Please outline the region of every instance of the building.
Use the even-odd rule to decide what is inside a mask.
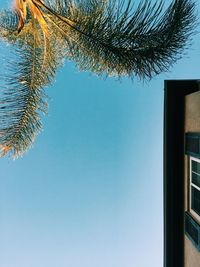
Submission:
[[[164,119],[164,267],[200,267],[200,80],[167,80],[165,83],[165,96]]]

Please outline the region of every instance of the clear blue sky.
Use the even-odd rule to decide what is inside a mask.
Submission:
[[[88,73],[81,73],[70,63],[66,63],[64,68],[59,71],[55,83],[45,91],[51,98],[48,114],[43,120],[43,131],[37,138],[33,148],[26,153],[23,158],[13,161],[7,158],[0,159],[0,267],[134,267],[162,267],[163,258],[163,137],[163,79],[200,79],[200,38],[198,34],[193,40],[193,44],[187,55],[174,66],[169,73],[157,76],[150,82],[142,83],[136,80],[132,81],[125,78],[120,82],[110,78],[105,81]],[[0,5],[7,7],[11,1],[3,0]]]

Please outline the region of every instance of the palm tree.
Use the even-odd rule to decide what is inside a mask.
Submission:
[[[41,113],[46,111],[47,103],[44,88],[54,79],[56,71],[62,64],[63,57],[74,61],[80,69],[92,71],[99,75],[120,77],[126,75],[132,78],[136,76],[142,79],[150,79],[155,75],[168,70],[173,63],[179,59],[191,35],[195,20],[194,9],[194,3],[189,0],[175,0],[164,12],[163,1],[158,4],[153,4],[148,0],[140,2],[136,8],[131,4],[131,0],[110,0],[83,0],[45,0],[16,0],[15,11],[2,11],[0,15],[0,36],[3,41],[12,45],[15,50],[15,62],[9,70],[10,77],[5,78],[5,85],[0,102],[0,146],[2,155],[9,154],[15,157],[23,154],[33,142],[41,127]]]

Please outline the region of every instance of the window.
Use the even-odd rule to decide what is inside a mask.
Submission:
[[[190,212],[198,221],[200,224],[200,159],[194,158],[195,157],[190,157],[190,165],[189,163],[190,169],[190,187],[189,206],[189,210]]]
[[[185,137],[186,142],[185,145],[186,151],[185,151],[187,156],[188,156],[189,161],[188,168],[188,191],[189,195],[188,202],[188,208],[186,212],[185,213],[185,232],[187,236],[200,253],[200,133],[186,133],[186,139]]]

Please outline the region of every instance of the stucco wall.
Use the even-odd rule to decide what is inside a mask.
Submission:
[[[197,92],[190,95],[186,96],[185,111],[185,132],[200,132],[200,92]],[[185,259],[185,266],[183,267],[200,267],[200,254],[197,250],[193,245],[189,239],[185,236],[185,251],[184,255]],[[188,163],[188,159],[189,158],[185,157],[185,210],[187,210],[188,198],[188,168],[187,170]]]

